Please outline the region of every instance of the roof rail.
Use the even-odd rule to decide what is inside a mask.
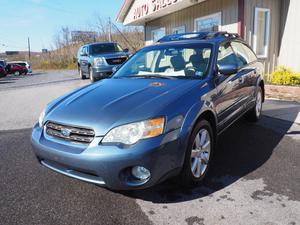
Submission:
[[[222,38],[220,37],[229,38],[239,38],[239,35],[237,34],[225,32],[191,32],[189,33],[175,34],[167,35],[157,41],[159,43],[169,42],[173,41],[188,40],[206,40],[214,38]]]

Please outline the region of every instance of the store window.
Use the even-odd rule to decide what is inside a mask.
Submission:
[[[166,35],[166,31],[165,28],[158,28],[160,29],[156,29],[152,31],[152,38],[153,42],[156,42],[160,39]]]
[[[185,33],[185,26],[178,26],[180,27],[176,27],[172,29],[172,33],[175,34],[180,34]]]
[[[258,57],[263,58],[269,57],[268,56],[269,43],[270,23],[270,9],[262,8],[257,8],[255,9],[254,28],[254,35],[253,44],[254,50]]]
[[[221,27],[222,15],[220,11],[219,13],[213,14],[203,17],[195,19],[195,31],[202,32],[216,31],[220,31],[221,29]]]

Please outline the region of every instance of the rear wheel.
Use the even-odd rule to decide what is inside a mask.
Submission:
[[[19,76],[20,74],[20,72],[19,71],[15,71],[14,74],[14,75]]]
[[[247,114],[247,117],[249,121],[253,122],[257,122],[260,118],[262,110],[263,96],[262,90],[261,87],[258,87],[257,93],[256,96],[256,100],[255,105],[252,109],[251,108]]]
[[[208,172],[211,163],[214,146],[214,142],[215,138],[213,134],[212,128],[209,122],[205,120],[201,120],[194,129],[190,138],[186,152],[185,159],[182,171],[180,175],[182,184],[186,186],[191,186],[200,183],[206,176]]]

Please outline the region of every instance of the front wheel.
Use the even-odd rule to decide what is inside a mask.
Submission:
[[[19,71],[15,71],[14,74],[14,75],[19,76],[20,74],[20,72]]]
[[[212,156],[214,147],[214,143],[215,137],[214,137],[212,128],[209,122],[205,120],[201,120],[196,126],[193,131],[189,140],[188,146],[186,150],[185,160],[180,176],[182,184],[186,186],[191,186],[200,183],[205,178],[207,174],[212,160]]]
[[[249,111],[247,114],[247,117],[250,122],[257,122],[260,118],[262,111],[263,95],[261,87],[258,87],[257,93],[256,96],[255,106],[251,109]]]
[[[91,82],[95,82],[96,80],[94,76],[93,70],[90,66],[89,71],[89,77],[91,81]]]
[[[80,67],[79,69],[79,75],[81,79],[86,79],[86,78],[85,74],[84,76],[82,71]]]

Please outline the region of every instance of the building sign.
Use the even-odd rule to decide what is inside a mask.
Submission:
[[[86,31],[72,31],[71,34],[71,38],[72,42],[87,42],[92,41],[96,38],[97,34],[96,32]]]
[[[183,1],[181,0],[148,0],[146,1],[139,1],[138,0],[139,4],[133,5],[133,20],[136,20],[151,14],[159,11],[177,3],[178,2]]]

